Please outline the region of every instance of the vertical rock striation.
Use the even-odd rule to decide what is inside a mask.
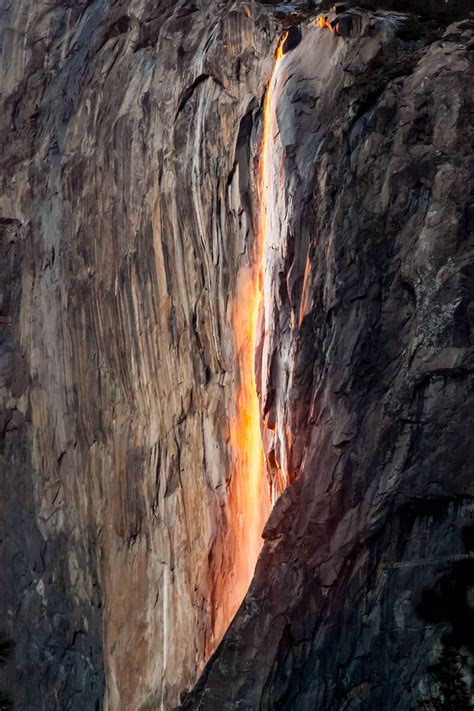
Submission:
[[[280,434],[270,446],[286,451],[290,476],[298,479],[279,499],[264,530],[265,544],[249,593],[184,709],[379,709],[408,710],[422,696],[428,661],[436,652],[440,631],[418,618],[415,610],[424,585],[432,585],[452,561],[466,558],[461,533],[473,519],[472,492],[473,319],[472,128],[466,124],[471,113],[473,19],[450,26],[440,40],[428,41],[421,26],[404,25],[396,15],[353,10],[333,18],[332,28],[308,26],[299,45],[285,59],[276,110],[278,125],[273,154],[275,179],[266,265],[268,277],[265,299],[269,327],[264,334],[270,364],[264,373],[264,413]]]
[[[250,259],[253,231],[250,215],[250,133],[271,65],[268,50],[274,36],[267,13],[254,5],[147,1],[109,3],[97,2],[1,3],[2,86],[2,194],[0,200],[2,238],[2,571],[7,571],[0,592],[2,619],[17,644],[16,695],[20,708],[36,709],[39,696],[45,708],[90,709],[104,705],[111,709],[170,708],[193,683],[224,631],[237,604],[232,590],[249,582],[239,579],[239,542],[232,539],[232,521],[240,513],[230,509],[228,492],[232,469],[229,424],[237,387],[232,327],[233,296],[239,267]]]
[[[256,244],[262,101],[280,32],[271,12],[255,3],[87,0],[13,3],[0,0],[1,106],[0,451],[1,568],[0,605],[3,625],[18,644],[13,678],[18,708],[106,709],[169,709],[183,699],[221,638],[238,601],[233,593],[250,573],[234,530],[242,512],[229,497],[236,476],[231,427],[241,377],[234,328],[240,274],[252,269]],[[472,21],[456,23],[437,41],[398,30],[400,17],[354,10],[339,16],[337,33],[305,24],[300,43],[284,57],[275,91],[275,124],[265,261],[265,327],[258,336],[258,378],[268,475],[285,466],[292,484],[279,500],[265,528],[265,544],[249,594],[184,707],[214,709],[407,709],[417,695],[427,655],[438,637],[415,616],[416,595],[454,553],[462,554],[459,530],[472,516],[469,465],[472,422],[472,220],[470,145]]]

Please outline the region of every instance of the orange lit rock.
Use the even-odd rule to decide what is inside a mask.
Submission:
[[[472,19],[451,26],[440,40],[426,24],[422,37],[396,37],[401,16],[357,9],[337,15],[336,33],[304,22],[300,41],[275,65],[273,48],[281,31],[269,7],[255,2],[149,0],[9,2],[0,11],[1,75],[0,336],[0,617],[17,646],[14,664],[7,670],[18,708],[124,711],[168,711],[185,697],[224,634],[221,644],[185,703],[187,709],[345,709],[404,711],[417,705],[416,693],[425,683],[423,666],[440,639],[412,614],[417,593],[449,556],[464,556],[458,532],[472,517],[472,471],[473,211],[470,204],[472,85]],[[266,511],[283,488],[264,530],[265,543],[248,594],[228,627],[252,573]],[[261,99],[274,69],[265,112],[267,148],[262,147]],[[275,486],[269,503],[261,445]]]
[[[330,30],[331,32],[335,32],[330,22],[328,22],[328,17],[326,16],[319,16],[316,21],[317,26],[321,28],[326,28]]]
[[[416,605],[425,586],[431,586],[452,559],[467,561],[462,535],[472,536],[473,323],[467,315],[474,297],[472,244],[474,223],[469,205],[472,176],[470,135],[465,122],[470,110],[473,78],[468,51],[474,36],[473,19],[451,26],[440,41],[398,38],[401,16],[357,9],[338,15],[339,36],[310,24],[298,45],[286,58],[275,90],[276,122],[270,161],[264,289],[266,325],[263,337],[262,399],[265,415],[274,430],[263,433],[268,462],[276,472],[284,467],[285,445],[289,456],[288,471],[299,476],[277,500],[264,531],[265,542],[247,598],[183,709],[357,709],[403,711],[417,706],[427,673],[424,664],[446,628],[428,626],[417,617]]]
[[[264,258],[267,229],[267,193],[271,164],[270,160],[273,142],[274,116],[273,89],[283,56],[283,46],[286,39],[286,33],[277,45],[273,71],[265,94],[263,114],[263,129],[260,153],[259,222],[256,247],[253,264],[243,266],[238,277],[232,320],[240,375],[235,407],[236,413],[230,424],[230,438],[233,455],[232,479],[230,489],[231,525],[229,545],[234,549],[233,574],[228,591],[222,596],[233,601],[224,622],[228,624],[248,588],[263,543],[262,532],[271,509],[274,488],[281,492],[281,476],[275,483],[267,480],[261,429],[263,424],[255,377],[255,361],[257,354],[257,332],[260,314],[264,309],[262,285],[264,281],[265,262]]]

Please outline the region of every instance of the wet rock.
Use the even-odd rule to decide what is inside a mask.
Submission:
[[[18,707],[27,710],[39,707],[70,709],[138,709],[146,704],[169,708],[192,686],[227,625],[231,612],[227,594],[236,552],[229,542],[228,481],[230,477],[229,421],[237,385],[229,300],[253,239],[249,206],[251,160],[249,140],[272,63],[277,30],[269,13],[257,6],[141,0],[131,9],[129,3],[7,3],[1,12],[1,44],[8,61],[2,64],[2,136],[1,257],[1,466],[1,617],[18,648],[11,674]]]
[[[446,560],[463,552],[457,531],[472,515],[472,248],[470,135],[472,21],[453,24],[439,42],[397,37],[399,15],[363,11],[338,12],[339,35],[309,23],[290,35],[279,85],[274,160],[273,238],[267,251],[269,330],[259,338],[270,354],[268,370],[259,365],[263,409],[274,430],[266,438],[268,462],[286,459],[292,485],[278,501],[264,531],[265,545],[248,595],[194,690],[188,693],[226,628],[236,552],[229,539],[230,422],[238,380],[230,315],[240,267],[248,264],[255,238],[262,101],[281,29],[270,12],[254,3],[172,2],[96,3],[7,3],[1,14],[1,44],[9,61],[2,64],[2,143],[0,355],[1,568],[0,610],[18,651],[11,678],[19,708],[92,709],[168,709],[185,699],[184,708],[350,709],[406,711],[416,701],[425,666],[440,636],[414,614],[419,590],[437,577]]]
[[[284,59],[278,92],[278,130],[274,152],[275,200],[269,219],[274,227],[268,253],[269,289],[265,306],[278,316],[264,337],[272,366],[265,385],[271,393],[275,432],[287,454],[289,471],[298,471],[299,479],[276,504],[265,529],[266,542],[247,599],[183,709],[350,709],[406,711],[416,705],[426,681],[426,665],[435,657],[441,631],[418,617],[416,607],[426,586],[433,585],[446,565],[464,555],[461,532],[473,516],[471,471],[472,349],[473,335],[468,314],[474,293],[464,276],[472,271],[473,257],[466,213],[473,178],[468,135],[460,118],[471,111],[469,49],[474,25],[459,43],[458,25],[449,27],[442,39],[427,46],[397,38],[399,16],[353,11],[346,15],[350,31],[333,34],[327,29],[308,28],[297,48]]]

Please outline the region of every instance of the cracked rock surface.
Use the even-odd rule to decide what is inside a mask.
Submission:
[[[227,480],[230,472],[228,418],[235,393],[235,371],[230,318],[233,289],[240,262],[248,259],[250,235],[248,202],[248,185],[249,133],[272,63],[268,48],[274,37],[269,14],[257,6],[178,2],[8,2],[0,3],[2,62],[0,230],[2,235],[1,287],[2,291],[1,547],[1,620],[18,647],[9,678],[21,709],[54,708],[91,711],[104,705],[111,709],[170,708],[193,683],[223,632],[229,615],[223,593],[232,580],[234,550],[229,546]]]
[[[8,674],[20,709],[170,709],[184,700],[185,709],[409,709],[418,697],[440,632],[415,616],[417,597],[452,557],[464,555],[460,530],[472,520],[473,243],[472,88],[473,20],[456,22],[439,38],[403,34],[399,15],[354,10],[339,16],[337,33],[304,23],[300,42],[284,57],[278,85],[273,194],[266,297],[271,326],[260,337],[271,357],[261,378],[262,416],[277,426],[264,440],[270,464],[284,451],[293,483],[279,500],[266,526],[264,548],[248,595],[193,691],[189,692],[224,632],[235,549],[229,540],[228,479],[232,470],[228,428],[238,380],[231,322],[239,268],[249,260],[254,243],[262,101],[280,31],[272,12],[256,3],[58,0],[43,3],[0,1],[1,82],[0,303],[0,467],[1,621],[18,648]]]
[[[416,705],[426,682],[426,666],[439,649],[440,630],[417,617],[416,606],[424,586],[433,586],[449,562],[466,556],[461,531],[473,521],[472,430],[474,361],[473,280],[474,251],[472,138],[473,20],[449,26],[441,39],[428,44],[398,39],[399,16],[353,11],[340,16],[335,33],[313,27],[305,30],[300,44],[284,58],[276,91],[278,135],[275,139],[273,200],[269,218],[273,226],[266,256],[269,286],[265,296],[272,326],[264,335],[271,358],[263,387],[270,420],[288,434],[272,445],[279,451],[286,447],[290,474],[298,479],[277,501],[264,532],[265,544],[250,591],[221,644],[183,709],[407,710]]]

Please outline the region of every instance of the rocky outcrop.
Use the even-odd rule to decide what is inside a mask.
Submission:
[[[233,537],[229,491],[232,468],[229,425],[239,379],[232,326],[239,272],[253,259],[262,101],[281,29],[270,11],[256,4],[170,1],[1,2],[2,81],[1,302],[1,587],[2,623],[18,647],[11,674],[19,709],[169,709],[184,698],[219,641],[233,611],[239,544]],[[265,529],[265,544],[249,594],[185,708],[407,709],[417,696],[429,652],[440,634],[415,616],[416,598],[451,556],[464,553],[459,531],[472,514],[469,500],[472,363],[472,227],[470,142],[472,21],[452,25],[441,40],[397,33],[398,19],[382,13],[353,12],[339,18],[338,35],[309,23],[282,62],[276,107],[279,128],[273,158],[275,181],[265,287],[269,328],[259,338],[270,358],[259,380],[268,468],[285,458],[293,483],[278,502]]]
[[[189,709],[410,709],[422,693],[427,664],[436,652],[441,631],[418,618],[415,608],[425,586],[434,585],[447,564],[466,555],[460,532],[472,519],[472,458],[471,428],[473,355],[472,288],[473,251],[471,133],[466,120],[472,113],[472,19],[449,27],[441,39],[425,46],[422,35],[414,42],[397,38],[398,17],[354,12],[332,19],[335,32],[310,26],[298,47],[287,56],[279,80],[272,243],[268,245],[266,308],[272,310],[271,329],[264,334],[272,360],[267,373],[266,406],[288,431],[278,446],[287,448],[290,474],[298,479],[279,499],[264,530],[265,544],[250,591],[224,639],[184,708]]]
[[[0,590],[2,621],[17,645],[15,691],[20,709],[55,708],[80,710],[102,707],[105,678],[107,708],[138,709],[148,703],[169,709],[194,682],[232,616],[236,543],[230,539],[227,487],[230,471],[229,422],[236,386],[231,320],[232,296],[240,263],[248,260],[249,224],[249,131],[271,67],[269,17],[259,6],[142,2],[2,3],[2,48],[8,61],[2,64],[2,246],[2,374],[2,571],[6,571]]]

